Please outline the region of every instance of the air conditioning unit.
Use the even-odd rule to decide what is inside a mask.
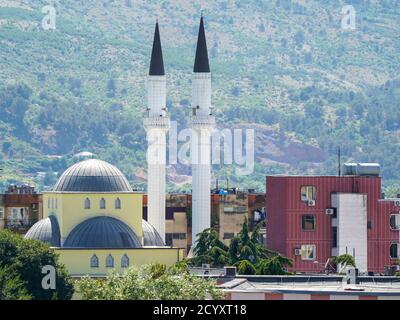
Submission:
[[[317,204],[316,203],[315,200],[309,200],[308,202],[308,206],[313,207]]]
[[[301,249],[295,249],[294,252],[295,256],[301,256]]]
[[[335,212],[335,210],[331,208],[330,209],[326,209],[325,211],[326,215],[333,216]]]
[[[396,200],[395,199],[394,204],[396,207],[400,207],[400,200]]]
[[[202,264],[202,269],[210,269],[211,265],[210,267],[210,264]]]

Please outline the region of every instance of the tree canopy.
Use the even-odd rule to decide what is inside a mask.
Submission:
[[[133,267],[127,270],[125,274],[121,275],[115,272],[109,274],[106,279],[94,279],[86,277],[77,282],[77,290],[82,299],[87,300],[204,300],[208,298],[218,300],[223,298],[223,292],[216,287],[216,282],[201,278],[189,273],[188,269],[184,262],[168,269],[163,265],[154,264],[140,267]]]
[[[65,266],[58,261],[58,255],[47,245],[39,241],[33,240],[26,240],[18,235],[6,230],[0,232],[0,299],[23,299],[46,300],[55,299],[66,300],[71,299],[74,291],[72,281],[67,272]],[[42,279],[46,275],[42,273],[42,268],[49,265],[55,267],[56,271],[56,290],[45,290],[42,286]]]
[[[266,250],[265,246],[262,244],[260,232],[260,225],[256,226],[253,232],[250,232],[247,219],[245,218],[242,228],[238,235],[231,240],[229,247],[219,240],[218,232],[213,229],[208,229],[198,235],[198,241],[194,250],[195,257],[188,260],[188,263],[193,266],[198,267],[204,264],[209,264],[213,267],[221,267],[229,265],[235,265],[239,274],[254,275],[252,274],[265,275],[278,275],[287,274],[286,268],[292,265],[292,261],[288,258],[284,257],[279,254]]]

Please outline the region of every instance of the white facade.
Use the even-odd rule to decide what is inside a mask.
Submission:
[[[367,196],[362,194],[354,194],[340,193],[332,195],[332,203],[333,207],[337,208],[337,239],[338,255],[348,254],[351,255],[355,258],[356,266],[360,272],[368,272],[367,227]]]
[[[165,213],[166,191],[166,150],[167,146],[166,137],[168,131],[170,127],[170,121],[167,115],[166,104],[166,76],[149,76],[147,85],[148,87],[148,117],[144,120],[144,124],[147,134],[148,149],[147,153],[148,169],[148,221],[157,231],[165,243]]]

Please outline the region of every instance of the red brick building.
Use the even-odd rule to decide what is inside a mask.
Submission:
[[[361,272],[384,273],[385,267],[397,265],[400,251],[400,199],[382,199],[381,188],[381,178],[377,176],[281,176],[267,177],[266,181],[267,241],[267,248],[280,252],[293,260],[293,267],[291,271],[302,272],[320,272],[324,270],[331,257],[347,253],[355,257],[356,263]]]

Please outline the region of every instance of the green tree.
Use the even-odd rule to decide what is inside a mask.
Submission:
[[[29,295],[24,283],[14,270],[10,270],[10,268],[0,268],[0,300],[30,300],[31,296]]]
[[[83,300],[204,300],[210,297],[215,300],[223,299],[223,295],[222,291],[216,287],[216,283],[190,274],[183,264],[179,264],[179,266],[167,269],[158,265],[147,265],[140,268],[134,267],[129,269],[122,276],[114,272],[109,275],[103,280],[93,279],[86,277],[77,282],[77,289]]]
[[[47,245],[39,241],[31,240],[25,240],[20,236],[8,231],[0,231],[0,269],[5,270],[12,270],[14,275],[10,278],[2,278],[6,286],[10,285],[10,280],[12,288],[19,288],[20,292],[26,292],[25,296],[29,296],[33,299],[44,300],[55,299],[66,300],[71,299],[74,291],[72,281],[65,268],[58,260],[58,255]],[[42,280],[44,276],[42,273],[42,268],[47,265],[54,266],[56,270],[56,290],[44,290],[42,287]],[[23,282],[23,289],[21,286]]]
[[[342,266],[342,271],[347,266],[356,267],[356,265],[354,257],[348,254],[344,254],[333,258],[332,261],[334,264]]]

